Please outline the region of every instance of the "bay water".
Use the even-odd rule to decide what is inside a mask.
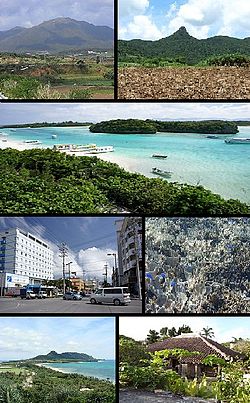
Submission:
[[[4,129],[4,132],[9,134],[9,138],[17,141],[30,140],[38,140],[42,141],[41,147],[51,147],[55,144],[85,144],[94,143],[98,146],[113,145],[115,150],[110,156],[110,160],[133,172],[138,172],[150,177],[156,177],[150,171],[155,167],[172,172],[171,182],[185,183],[193,185],[199,184],[227,199],[231,198],[238,199],[244,202],[250,203],[250,146],[246,144],[226,144],[224,140],[231,137],[250,137],[250,126],[240,127],[238,135],[220,135],[216,138],[207,138],[207,134],[185,133],[127,134],[91,133],[87,127],[51,127],[31,129]],[[163,160],[152,159],[152,154],[167,154],[167,158]],[[52,135],[57,135],[56,139],[52,139]]]

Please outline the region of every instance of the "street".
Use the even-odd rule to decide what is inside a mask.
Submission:
[[[79,301],[68,300],[64,300],[61,298],[53,298],[28,300],[19,298],[10,298],[2,297],[0,300],[0,313],[13,313],[17,314],[30,313],[34,314],[39,313],[56,313],[60,314],[83,313],[90,313],[97,314],[101,313],[110,314],[142,313],[142,303],[138,299],[132,300],[130,304],[126,306],[115,306],[112,304],[92,305],[87,297]]]

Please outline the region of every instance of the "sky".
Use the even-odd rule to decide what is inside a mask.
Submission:
[[[250,26],[249,22],[250,16],[250,4],[249,0],[119,0],[119,39],[141,39],[156,40],[170,35],[176,31],[182,26],[185,26],[191,36],[201,39],[218,35],[223,35],[241,38],[250,37]]]
[[[28,28],[48,20],[60,17],[68,17],[80,21],[84,21],[98,25],[104,25],[113,27],[113,8],[114,0],[75,0],[71,1],[67,0],[45,0],[41,1],[37,0],[27,0],[23,1],[17,0],[0,0],[0,31],[4,31],[17,26],[20,26]]]
[[[166,327],[170,328],[174,327],[177,329],[183,325],[189,325],[194,333],[199,333],[204,328],[209,327],[213,329],[215,335],[214,340],[220,342],[229,342],[233,340],[233,337],[241,337],[245,339],[250,337],[250,318],[237,316],[231,317],[224,317],[192,316],[187,317],[169,316],[159,316],[161,317],[153,316],[149,316],[145,317],[119,317],[119,334],[134,338],[136,340],[144,340],[151,329],[155,330],[159,332],[161,328]]]
[[[103,280],[104,266],[107,262],[108,268],[108,280],[111,280],[110,276],[114,265],[114,256],[107,256],[108,253],[117,253],[116,232],[115,221],[123,218],[115,217],[0,217],[0,231],[15,227],[28,231],[32,234],[46,241],[50,246],[54,254],[54,258],[55,268],[54,272],[55,278],[62,277],[62,260],[59,256],[59,252],[58,245],[65,241],[68,248],[68,255],[65,262],[72,262],[70,268],[71,272],[76,272],[78,276],[82,276],[84,269],[85,273],[85,278],[92,278],[96,277]]]
[[[40,354],[47,354],[54,349],[57,353],[68,352],[72,352],[85,353],[99,359],[114,359],[115,355],[115,318],[101,317],[77,317],[73,318],[67,317],[55,317],[51,318],[47,317],[1,317],[0,352],[0,361],[17,360],[32,358]]]
[[[136,118],[139,119],[160,119],[179,120],[226,119],[232,120],[237,119],[250,119],[250,104],[245,102],[235,103],[220,103],[216,102],[210,103],[187,103],[183,102],[173,103],[140,103],[136,102],[124,103],[114,103],[116,102],[102,103],[46,103],[6,103],[2,102],[0,105],[0,124],[30,123],[47,121],[48,122],[61,122],[67,120],[77,121],[82,122],[86,121],[93,122],[99,122],[103,120]]]

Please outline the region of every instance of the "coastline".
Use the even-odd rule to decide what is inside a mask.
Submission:
[[[94,156],[106,162],[114,163],[119,165],[122,168],[130,172],[135,173],[135,172],[140,173],[133,169],[133,161],[129,158],[123,157],[117,156],[119,155],[114,155],[114,152],[99,154],[89,154],[87,155],[83,153],[79,152],[78,151],[77,156],[83,156],[94,157]],[[21,151],[28,149],[39,149],[52,148],[50,147],[43,147],[40,145],[35,146],[31,144],[23,143],[22,141],[18,141],[11,139],[10,140],[8,135],[5,138],[7,137],[7,141],[2,142],[0,137],[0,149],[4,149],[11,148]],[[66,154],[71,155],[71,152]]]

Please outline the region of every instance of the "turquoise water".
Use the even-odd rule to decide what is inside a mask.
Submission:
[[[105,360],[107,361],[91,362],[79,362],[57,363],[45,363],[41,365],[48,367],[52,369],[60,370],[66,373],[75,373],[86,376],[95,377],[101,379],[105,379],[105,381],[108,377],[110,381],[115,381],[115,360]]]
[[[226,198],[237,198],[248,203],[250,202],[250,146],[245,144],[225,144],[224,139],[232,136],[224,135],[217,139],[208,139],[204,134],[180,134],[164,133],[153,135],[129,135],[98,133],[99,134],[90,133],[87,127],[74,127],[72,128],[50,128],[28,129],[18,129],[14,132],[4,128],[4,132],[9,133],[10,139],[22,141],[23,140],[34,139],[42,141],[42,147],[51,147],[55,144],[66,143],[82,144],[95,143],[100,146],[113,145],[115,150],[111,157],[120,160],[120,165],[126,167],[135,172],[139,172],[149,177],[155,177],[151,172],[152,166],[165,170],[169,170],[173,172],[171,179],[172,182],[186,183],[194,185],[199,184]],[[238,136],[243,137],[250,137],[250,127],[241,127]],[[150,156],[155,153],[167,154],[168,158],[164,160],[155,160]],[[56,140],[51,138],[52,134],[57,134]]]

